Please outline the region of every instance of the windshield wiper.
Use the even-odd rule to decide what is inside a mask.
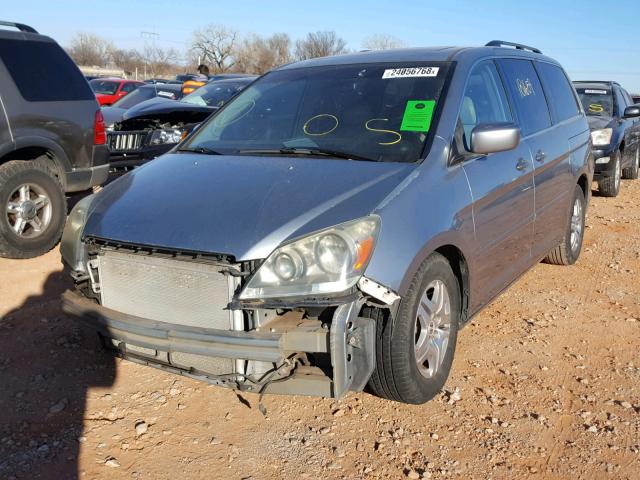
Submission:
[[[247,149],[238,151],[241,154],[256,154],[279,155],[308,155],[312,156],[321,155],[350,160],[365,161],[370,161],[375,162],[377,160],[351,153],[316,147],[284,147],[280,149]]]
[[[223,154],[215,150],[214,150],[207,147],[198,146],[200,147],[196,147],[190,148],[186,147],[177,149],[178,152],[185,152],[201,154],[210,155],[221,155]]]

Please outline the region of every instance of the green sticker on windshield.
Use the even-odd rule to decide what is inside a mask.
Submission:
[[[428,132],[430,128],[433,114],[436,104],[435,100],[411,100],[407,102],[400,128],[401,131],[422,132]]]

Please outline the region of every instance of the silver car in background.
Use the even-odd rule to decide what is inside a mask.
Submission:
[[[458,330],[494,298],[540,260],[569,266],[580,254],[593,170],[589,155],[589,130],[585,115],[565,72],[556,62],[527,46],[495,41],[481,48],[426,48],[370,52],[310,60],[284,66],[260,78],[209,119],[196,133],[169,153],[123,177],[76,205],[63,236],[62,253],[78,288],[64,295],[64,309],[98,330],[105,346],[124,358],[237,390],[336,397],[365,388],[382,397],[408,403],[424,403],[441,391],[451,368]]]

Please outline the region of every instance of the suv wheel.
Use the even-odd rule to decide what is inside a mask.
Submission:
[[[439,393],[445,383],[450,371],[454,355],[460,318],[461,302],[459,284],[448,262],[442,255],[435,253],[428,257],[415,275],[407,295],[403,298],[395,318],[389,318],[378,310],[369,310],[364,313],[376,319],[376,365],[368,386],[374,393],[381,397],[406,403],[421,404],[431,399]]]
[[[0,207],[2,211],[0,218],[0,257],[17,258],[31,258],[45,253],[55,246],[60,239],[66,218],[66,200],[61,183],[54,173],[42,159],[32,161],[10,161],[0,166]]]
[[[616,151],[616,152],[612,159],[614,163],[613,172],[611,176],[605,177],[598,181],[599,195],[607,197],[615,197],[619,194],[620,188],[620,183],[622,174],[621,159],[620,151]]]
[[[640,146],[636,150],[631,166],[622,170],[622,178],[627,179],[637,179],[639,175],[640,161]]]
[[[586,202],[584,193],[579,185],[576,185],[572,203],[569,221],[562,243],[553,249],[545,258],[545,262],[557,265],[571,265],[576,262],[580,254],[584,236],[585,224]]]

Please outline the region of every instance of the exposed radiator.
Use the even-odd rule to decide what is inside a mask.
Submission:
[[[226,308],[233,295],[233,279],[219,272],[226,266],[207,263],[200,263],[106,250],[98,256],[98,266],[102,306],[128,314],[163,322],[192,326],[229,330],[233,329],[232,311]]]

